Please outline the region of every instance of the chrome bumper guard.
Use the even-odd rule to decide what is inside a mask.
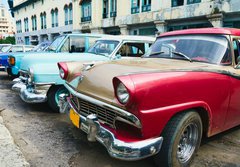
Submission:
[[[95,114],[91,114],[86,117],[83,116],[79,114],[76,111],[74,112],[80,116],[80,129],[84,131],[87,135],[88,141],[94,142],[97,141],[106,147],[107,150],[110,156],[117,159],[125,160],[130,161],[137,160],[145,158],[152,156],[156,154],[160,151],[163,140],[163,138],[162,137],[158,137],[144,140],[135,142],[125,142],[115,138],[115,135],[110,131],[102,126],[101,125],[98,120],[97,116]],[[70,102],[65,94],[61,94],[59,99],[60,103],[59,101],[60,112],[69,114],[69,112],[70,108],[74,109]]]
[[[33,92],[29,91],[31,90],[27,88],[26,84],[24,84],[24,83],[20,81],[16,83],[12,86],[12,90],[17,91],[15,92],[19,92],[19,94],[22,100],[27,103],[39,103],[46,102],[47,100],[47,95],[45,94],[37,94]],[[17,79],[14,81],[18,81]]]

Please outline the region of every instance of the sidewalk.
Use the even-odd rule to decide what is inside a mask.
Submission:
[[[28,164],[19,148],[15,144],[11,135],[8,130],[4,125],[2,117],[0,115],[0,167],[29,167],[30,165]]]

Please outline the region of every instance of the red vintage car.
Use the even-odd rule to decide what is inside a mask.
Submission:
[[[191,162],[200,145],[202,136],[210,137],[240,124],[240,70],[239,59],[240,49],[239,45],[240,35],[240,30],[225,28],[206,28],[204,29],[194,29],[169,32],[160,35],[151,47],[149,52],[141,58],[107,62],[95,64],[90,62],[85,64],[74,62],[63,62],[58,64],[61,77],[67,81],[65,85],[71,94],[62,94],[60,104],[61,111],[68,113],[73,124],[87,133],[89,141],[97,141],[104,145],[111,156],[122,160],[138,160],[152,155],[159,166],[188,166]]]

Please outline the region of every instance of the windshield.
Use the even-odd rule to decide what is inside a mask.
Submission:
[[[89,47],[88,53],[92,53],[102,55],[109,57],[115,49],[116,47],[119,43],[118,41],[108,40],[100,40],[96,41],[94,45],[90,48]]]
[[[11,46],[4,46],[3,48],[2,46],[1,52],[8,52],[11,48]]]
[[[48,48],[47,50],[50,51],[56,51],[61,42],[63,41],[66,36],[61,36],[57,38],[56,38]]]
[[[187,35],[185,36],[175,36],[159,38],[157,40],[151,47],[148,52],[143,56],[146,57],[156,57],[177,59],[181,59],[193,61],[197,61],[210,63],[217,64],[230,64],[231,62],[231,58],[228,46],[228,41],[226,37],[225,36],[215,35]]]
[[[48,43],[44,42],[46,43],[41,43],[36,46],[32,49],[32,51],[37,52],[43,51],[49,46],[50,42]]]

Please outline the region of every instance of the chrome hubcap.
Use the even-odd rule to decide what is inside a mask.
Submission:
[[[177,157],[180,163],[185,163],[190,159],[194,152],[195,151],[199,136],[198,126],[194,123],[192,123],[185,127],[185,128],[181,135],[180,140],[178,146],[177,153]]]

